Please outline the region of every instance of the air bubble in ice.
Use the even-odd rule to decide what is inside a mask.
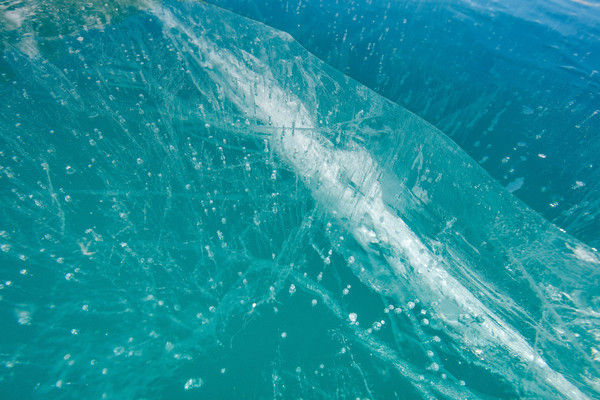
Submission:
[[[203,380],[200,378],[191,378],[187,380],[184,385],[184,390],[190,390],[200,388],[203,384]]]

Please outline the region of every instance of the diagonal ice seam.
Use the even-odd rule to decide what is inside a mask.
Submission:
[[[449,335],[477,355],[489,348],[502,350],[512,359],[516,357],[565,398],[574,399],[588,399],[584,394],[561,374],[551,368],[518,331],[488,308],[454,277],[448,271],[446,261],[429,250],[401,217],[390,211],[382,197],[382,169],[365,149],[356,144],[349,144],[346,149],[337,149],[329,140],[319,133],[316,119],[298,97],[283,88],[273,76],[268,66],[259,59],[247,53],[243,56],[251,59],[252,65],[228,49],[220,48],[208,38],[193,33],[166,8],[154,7],[151,12],[163,22],[167,36],[171,28],[180,31],[202,56],[196,60],[218,82],[229,100],[245,115],[254,117],[275,128],[269,139],[272,148],[309,186],[315,200],[344,223],[358,243],[366,250],[375,242],[384,244],[392,253],[386,257],[396,274],[396,279],[405,280],[423,302],[427,303],[445,324]],[[485,360],[500,374],[511,368],[507,360],[498,358]],[[459,324],[459,317],[464,314],[476,315],[480,323],[467,325]]]

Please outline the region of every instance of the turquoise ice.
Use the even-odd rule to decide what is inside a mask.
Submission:
[[[1,390],[9,398],[547,398],[592,399],[599,394],[598,252],[558,229],[518,201],[441,132],[408,111],[378,95],[312,56],[287,34],[212,6],[194,3],[167,2],[142,5],[121,20],[70,29],[55,37],[34,36],[7,45],[4,51],[0,114],[0,249],[0,307],[4,329],[0,332]]]

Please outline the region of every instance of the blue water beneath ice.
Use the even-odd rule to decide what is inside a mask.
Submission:
[[[591,2],[550,2],[530,6],[476,2],[375,2],[337,4],[333,1],[214,2],[230,10],[196,2],[91,2],[84,5],[10,2],[1,12],[0,126],[0,398],[13,399],[301,399],[516,399],[520,398],[593,399],[600,394],[600,258],[593,246],[598,245],[598,137],[600,130],[598,6]]]

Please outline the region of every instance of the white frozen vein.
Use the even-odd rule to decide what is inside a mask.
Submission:
[[[174,28],[184,34],[203,56],[197,62],[209,69],[209,74],[218,78],[226,95],[242,111],[278,128],[270,139],[272,148],[306,181],[314,197],[320,204],[346,223],[354,238],[367,250],[372,243],[382,243],[392,250],[386,261],[394,268],[398,278],[407,280],[418,296],[432,308],[449,329],[449,333],[477,355],[486,349],[502,347],[512,356],[529,365],[548,384],[568,399],[588,399],[575,386],[548,365],[516,330],[491,311],[445,269],[443,259],[432,254],[417,236],[401,218],[389,211],[383,200],[381,183],[382,169],[364,148],[355,145],[349,149],[338,149],[318,132],[316,121],[299,98],[281,87],[265,63],[240,49],[241,57],[227,49],[220,48],[205,37],[200,37],[189,30],[167,9],[156,6],[152,11],[164,24],[167,31]],[[459,322],[459,315],[475,315],[481,323],[465,325]],[[248,61],[252,62],[253,70],[248,67]]]

